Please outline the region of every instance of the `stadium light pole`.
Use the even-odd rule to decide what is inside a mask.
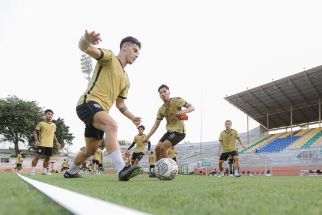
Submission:
[[[80,62],[81,60],[81,72],[85,74],[86,76],[85,78],[89,83],[91,76],[93,70],[91,69],[93,68],[92,65],[92,61],[91,57],[86,54],[82,54],[81,57]]]
[[[200,99],[201,97],[200,103],[201,101],[200,110],[200,140],[199,155],[199,160],[201,164],[201,151],[202,147],[203,131],[203,90],[201,86],[201,90],[200,92],[201,96]]]

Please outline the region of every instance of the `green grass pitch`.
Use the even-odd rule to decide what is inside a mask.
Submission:
[[[158,215],[177,214],[175,215],[216,214],[224,215],[229,214],[247,215],[276,214],[306,214],[315,215],[322,214],[322,177],[243,177],[239,178],[231,177],[225,177],[221,178],[209,176],[178,176],[174,181],[161,181],[155,178],[150,178],[145,175],[141,175],[127,182],[118,182],[116,175],[85,175],[83,179],[64,179],[61,174],[47,176],[37,175],[31,178],[81,193],[145,212]],[[27,184],[14,174],[0,173],[0,198],[0,214],[47,214],[69,214],[64,209],[52,202],[46,197]]]

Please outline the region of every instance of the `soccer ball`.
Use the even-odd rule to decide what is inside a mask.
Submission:
[[[169,158],[162,158],[156,163],[155,174],[158,179],[163,180],[171,180],[175,178],[178,172],[178,166],[176,162],[173,159]]]

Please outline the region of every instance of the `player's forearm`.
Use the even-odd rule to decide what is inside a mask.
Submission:
[[[188,107],[187,105],[187,107],[184,111],[185,113],[189,113],[195,110],[194,105],[193,107],[190,103]]]
[[[155,123],[148,134],[147,135],[147,139],[148,139],[154,134],[157,129],[159,125],[159,123]]]
[[[129,151],[135,144],[135,142],[133,142],[128,149]]]
[[[38,131],[34,131],[33,135],[35,140],[35,141],[39,141],[38,135]]]

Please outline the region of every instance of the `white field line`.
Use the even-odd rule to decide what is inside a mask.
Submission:
[[[74,214],[81,215],[94,215],[98,214],[100,215],[104,214],[129,215],[146,215],[148,214],[131,209],[111,203],[102,200],[87,196],[71,191],[51,185],[28,178],[18,174],[18,176],[41,192],[54,201],[69,211]],[[69,178],[65,180],[70,180]]]

